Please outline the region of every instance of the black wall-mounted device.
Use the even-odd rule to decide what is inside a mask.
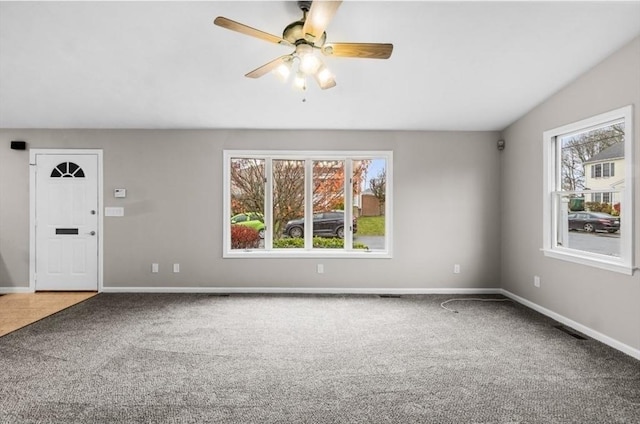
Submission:
[[[16,150],[26,150],[26,142],[24,141],[11,141],[11,149]]]

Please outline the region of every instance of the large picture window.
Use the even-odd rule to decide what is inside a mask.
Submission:
[[[224,151],[224,175],[225,179],[224,202],[224,257],[391,257],[392,169],[392,151],[326,152]]]
[[[632,107],[629,106],[551,130],[544,133],[545,188],[543,201],[544,213],[544,255],[629,274],[633,274],[633,186],[634,164],[633,160]]]

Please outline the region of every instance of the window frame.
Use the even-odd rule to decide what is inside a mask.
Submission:
[[[543,132],[543,245],[542,250],[545,256],[625,274],[632,275],[635,268],[634,261],[634,173],[636,172],[633,159],[633,147],[635,138],[633,116],[633,106],[630,105],[607,112]],[[620,193],[623,202],[625,221],[620,230],[620,258],[561,246],[557,244],[558,227],[556,198],[557,182],[560,177],[557,164],[558,150],[558,141],[567,134],[596,129],[616,121],[624,121],[625,131],[624,148],[625,184]]]
[[[392,258],[393,186],[393,151],[290,151],[268,150],[225,150],[223,152],[223,238],[223,258]],[[345,228],[344,249],[334,249],[312,248],[313,225],[306,225],[313,222],[313,198],[307,194],[313,192],[313,162],[321,160],[344,160],[344,176],[353,176],[352,161],[365,160],[369,159],[384,159],[386,163],[385,214],[385,249],[369,250],[353,249],[353,234],[351,228]],[[265,159],[265,180],[264,221],[267,229],[264,240],[265,247],[257,249],[231,249],[230,225],[228,219],[228,212],[231,208],[231,187],[230,166],[232,158]],[[305,247],[301,249],[287,248],[274,249],[272,245],[273,239],[272,230],[273,226],[272,205],[274,185],[273,181],[272,160],[293,160],[304,161],[305,171]],[[352,177],[344,180],[344,206],[345,222],[352,222],[354,201]]]
[[[592,178],[602,178],[603,176],[603,164],[601,163],[596,164],[592,165]]]

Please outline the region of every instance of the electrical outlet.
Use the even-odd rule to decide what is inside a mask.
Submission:
[[[324,268],[323,264],[317,264],[317,273],[319,274],[323,274],[324,272]]]
[[[539,288],[540,286],[540,277],[538,276],[534,276],[534,286]]]
[[[460,265],[461,264],[454,264],[453,273],[455,274],[459,274],[461,272]]]
[[[173,266],[173,272],[175,273],[179,273],[180,271],[180,264],[178,263],[174,263]]]
[[[152,263],[151,270],[152,273],[158,273],[159,271],[159,264],[157,263]]]

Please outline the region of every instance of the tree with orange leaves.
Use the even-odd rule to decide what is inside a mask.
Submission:
[[[304,196],[305,166],[304,160],[273,159],[272,163],[273,177],[273,234],[275,239],[280,238],[282,230],[289,220],[303,217],[305,201]],[[264,200],[265,187],[264,160],[258,159],[232,159],[230,176],[231,184],[231,215],[244,212],[264,212]],[[319,212],[337,209],[344,209],[344,194],[345,174],[344,161],[340,160],[313,161],[313,212]],[[354,195],[360,194],[363,184],[363,179],[370,162],[369,160],[354,161],[353,178]]]

